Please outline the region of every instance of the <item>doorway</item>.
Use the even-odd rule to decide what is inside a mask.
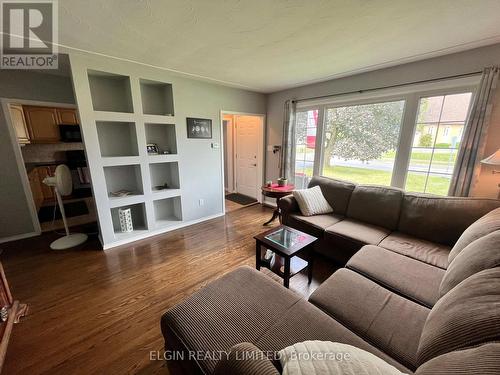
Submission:
[[[86,226],[94,232],[97,218],[83,141],[81,137],[80,124],[77,107],[73,104],[17,99],[1,98],[2,109],[9,128],[16,155],[17,166],[20,173],[24,191],[30,210],[31,218],[36,234],[50,231],[63,232],[64,224],[60,209],[57,203],[54,188],[45,182],[46,178],[54,176],[57,166],[63,164],[67,166],[70,173],[71,192],[62,197],[68,226]]]
[[[263,184],[263,177],[264,127],[265,115],[260,115],[226,112],[222,112],[224,175],[225,207],[226,212],[260,202],[262,202],[261,187]]]

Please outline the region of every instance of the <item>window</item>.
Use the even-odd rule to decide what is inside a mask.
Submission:
[[[406,190],[410,191],[431,193],[441,195],[446,195],[449,188],[468,111],[472,93],[465,93],[428,97],[424,97],[419,100],[419,105],[406,183]],[[436,131],[429,134],[421,130],[434,127]]]
[[[296,115],[295,130],[295,184],[298,189],[306,188],[311,177],[312,177],[315,157],[316,137],[318,123],[319,109],[313,109],[315,110],[297,111]]]
[[[298,188],[305,188],[313,174],[361,183],[400,187],[410,191],[447,195],[475,86],[479,81],[479,77],[470,77],[457,81],[387,90],[376,93],[371,92],[336,98],[299,103],[295,119],[295,146],[293,152],[295,163],[295,183]]]
[[[326,114],[324,130],[324,146],[322,152],[323,167],[321,173],[324,176],[349,180],[360,183],[368,183],[384,185],[390,185],[399,137],[405,101],[397,101],[337,107],[326,109]]]

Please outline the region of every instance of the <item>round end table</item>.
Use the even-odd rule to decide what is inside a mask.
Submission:
[[[263,186],[261,189],[263,195],[272,198],[276,198],[276,207],[270,220],[263,224],[264,226],[268,225],[273,222],[278,217],[281,224],[281,213],[278,204],[280,199],[286,196],[291,194],[291,192],[295,189],[295,185],[290,185],[280,186],[277,184],[273,184],[270,186]]]

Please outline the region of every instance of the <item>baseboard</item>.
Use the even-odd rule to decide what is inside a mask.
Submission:
[[[32,237],[38,236],[42,233],[35,232],[31,232],[33,233],[27,233],[14,236],[7,237],[3,238],[0,238],[0,243],[3,243],[15,241]]]
[[[174,230],[193,225],[199,223],[217,218],[225,215],[225,212],[216,214],[193,220],[185,222],[180,223],[169,227],[151,231],[126,240],[117,241],[104,245],[103,246],[103,250],[108,250],[113,248],[148,238],[158,235],[166,233]]]

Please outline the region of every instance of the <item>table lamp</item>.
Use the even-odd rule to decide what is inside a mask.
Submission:
[[[481,159],[481,163],[489,166],[496,167],[500,166],[500,150],[499,148],[496,152],[486,158],[482,160]],[[493,169],[491,174],[500,174],[500,170]],[[500,199],[500,192],[498,198]],[[500,187],[500,183],[498,186]]]
[[[482,164],[484,164],[492,166],[500,166],[500,149],[497,150],[497,151],[488,157],[482,160],[481,161]],[[493,170],[492,173],[495,174],[500,173],[500,171],[496,170]]]

